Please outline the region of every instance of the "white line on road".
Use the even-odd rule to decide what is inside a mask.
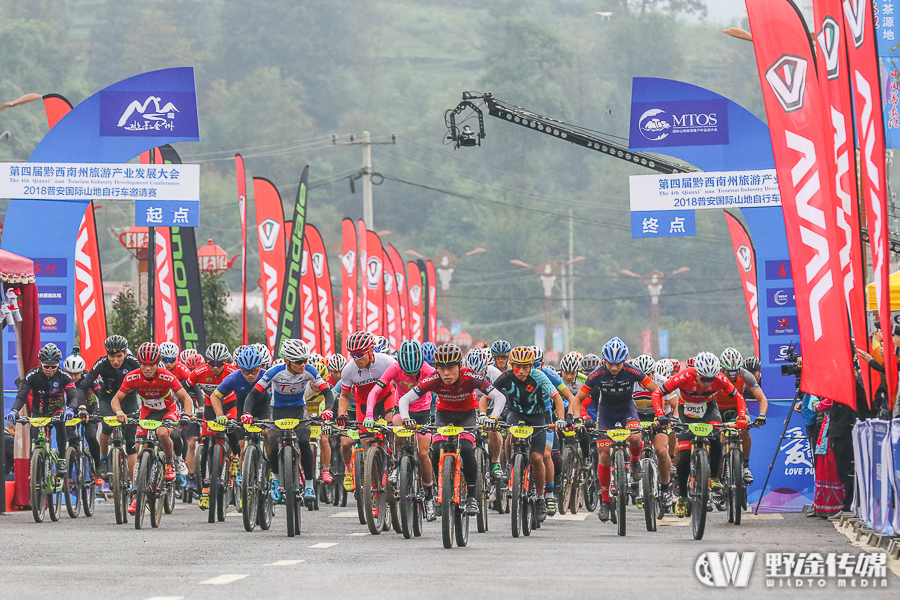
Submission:
[[[224,574],[208,580],[200,582],[201,585],[222,585],[230,583],[248,577],[248,574]]]
[[[323,549],[332,547],[338,545],[337,543],[319,543],[308,547],[315,549]]]
[[[271,563],[266,564],[265,566],[286,566],[295,565],[304,562],[303,558],[298,560],[281,560]]]
[[[351,512],[339,512],[328,516],[331,518],[354,518],[358,516],[358,513],[355,511]]]
[[[184,596],[156,596],[154,597],[149,598],[146,600],[183,600]]]
[[[353,532],[355,533],[345,534],[348,536],[367,536],[371,534],[364,532]]]
[[[581,513],[560,515],[556,515],[548,519],[551,521],[584,521],[590,513],[583,512]]]

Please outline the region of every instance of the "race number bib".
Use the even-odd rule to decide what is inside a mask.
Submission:
[[[165,399],[150,399],[141,397],[142,405],[147,408],[153,410],[161,410],[166,408],[166,404]]]
[[[701,418],[705,415],[707,408],[707,403],[684,403],[684,412],[685,416],[692,418]]]

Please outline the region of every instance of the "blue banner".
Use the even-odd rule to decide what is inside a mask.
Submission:
[[[898,8],[900,1],[896,0],[872,0],[875,23],[875,33],[878,57],[900,57],[900,19]]]
[[[659,330],[658,335],[658,358],[667,358],[669,355],[669,341],[668,330]]]
[[[150,148],[176,142],[199,141],[193,69],[185,67],[149,72],[118,82],[90,97],[74,108],[47,133],[28,160],[32,163],[124,163]],[[53,200],[16,198],[11,200],[7,209],[2,245],[3,249],[35,260],[36,278],[39,293],[42,343],[55,342],[66,356],[70,352],[74,341],[74,272],[76,237],[88,200]],[[12,389],[14,380],[18,375],[14,355],[6,348],[3,367],[6,389]],[[119,101],[128,96],[139,102],[140,108],[133,109],[120,129],[117,125],[128,110],[127,102],[118,115]],[[165,122],[170,126],[125,129],[129,123],[138,124],[138,114],[146,121]],[[5,340],[13,339],[11,329],[7,327]],[[151,97],[158,97],[162,103],[158,109]],[[11,405],[12,396],[4,396],[5,405]]]
[[[675,237],[696,236],[696,217],[694,211],[686,210],[675,210],[673,211],[639,211],[631,212],[632,238]]]
[[[135,224],[139,226],[158,227],[162,226],[171,227],[199,227],[199,201],[155,200],[135,200]]]

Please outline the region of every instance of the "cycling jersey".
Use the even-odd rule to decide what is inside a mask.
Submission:
[[[750,372],[742,368],[739,372],[737,379],[733,384],[736,389],[745,393],[748,388],[752,393],[761,389],[757,380]],[[720,410],[730,410],[735,408],[735,398],[721,391],[715,395],[715,400]]]
[[[117,368],[113,367],[109,360],[108,356],[104,356],[97,360],[89,372],[85,373],[76,385],[80,397],[83,398],[99,384],[99,388],[96,392],[101,404],[101,414],[104,414],[103,408],[105,403],[107,408],[111,399],[119,390],[126,375],[140,368],[140,363],[131,355],[126,355],[121,365]],[[130,411],[126,406],[135,406],[136,400],[134,394],[129,394],[121,401],[124,412],[134,412],[134,407]]]
[[[633,391],[632,398],[638,410],[642,412],[652,411],[652,392],[637,383],[633,387]]]
[[[224,404],[243,406],[245,400],[247,395],[254,386],[263,376],[264,372],[260,371],[257,376],[253,381],[248,381],[241,370],[236,370],[223,379],[214,392],[220,399],[224,399]]]
[[[400,414],[405,418],[409,418],[409,407],[412,402],[429,392],[434,393],[437,398],[437,410],[459,412],[476,410],[478,404],[476,390],[488,395],[494,400],[493,416],[498,416],[505,405],[505,396],[499,391],[484,377],[467,368],[461,368],[459,377],[455,383],[451,385],[444,384],[439,374],[435,373],[421,381],[400,399]]]
[[[746,417],[746,406],[743,397],[725,376],[721,373],[717,374],[709,389],[702,389],[697,379],[694,368],[687,368],[668,380],[654,392],[652,397],[654,409],[658,416],[663,416],[662,397],[679,389],[681,393],[679,401],[684,407],[684,413],[690,417],[703,417],[707,411],[707,405],[714,397],[720,391],[735,399],[736,408],[740,417]]]
[[[38,366],[27,373],[20,384],[13,407],[15,411],[20,411],[27,401],[30,393],[31,397],[30,412],[34,415],[48,416],[67,407],[74,410],[77,406],[77,400],[75,392],[75,384],[69,375],[59,368],[49,378],[45,375],[42,368]]]
[[[538,369],[532,369],[531,373],[521,382],[511,370],[501,375],[493,385],[508,397],[508,408],[522,414],[540,414],[548,410],[548,404],[552,406],[551,397],[558,392],[544,372]]]
[[[375,353],[372,362],[365,368],[360,368],[351,360],[347,362],[341,373],[341,387],[342,391],[352,392],[352,397],[356,404],[358,412],[366,407],[370,392],[389,367],[398,361],[386,354]],[[392,388],[386,388],[376,396],[379,403],[384,400],[392,393]]]
[[[566,388],[566,385],[560,376],[552,367],[547,366],[543,366],[536,370],[540,370],[548,379],[555,389],[561,392]],[[553,410],[553,404],[548,395],[545,399],[545,408],[548,412]],[[568,402],[563,396],[564,407],[568,408]],[[532,369],[533,373],[536,369]]]
[[[587,377],[586,375],[581,373],[577,373],[576,376],[571,383],[566,383],[564,379],[563,382],[572,394],[576,395],[581,388]]]
[[[145,409],[156,411],[164,409],[177,412],[177,405],[175,401],[175,394],[183,389],[174,375],[164,368],[160,367],[153,378],[147,379],[139,368],[131,372],[124,379],[120,388],[121,392],[126,394],[131,391],[135,392],[139,400],[143,413]]]
[[[288,370],[286,363],[271,368],[263,374],[253,387],[254,393],[249,393],[245,401],[244,412],[253,412],[246,407],[251,403],[255,404],[255,397],[266,392],[270,393],[272,406],[277,407],[306,405],[305,393],[308,386],[312,386],[317,390],[322,391],[328,389],[328,384],[324,381],[316,368],[307,364],[301,373],[295,374]]]
[[[595,389],[600,391],[600,401],[605,408],[630,406],[634,405],[633,396],[633,391],[636,383],[646,388],[652,381],[644,372],[630,364],[625,363],[616,375],[612,375],[605,364],[601,366],[589,375],[582,386],[581,391],[587,395],[587,403],[582,407],[583,413],[591,403],[593,397],[590,393]]]
[[[485,378],[494,383],[503,373],[502,371],[492,364],[487,366]]]
[[[227,362],[219,376],[213,376],[208,364],[203,365],[191,373],[188,382],[192,385],[196,385],[203,391],[205,398],[205,405],[210,407],[209,397],[224,380],[238,368]]]
[[[411,377],[403,371],[397,361],[387,367],[385,372],[370,390],[367,400],[366,409],[366,419],[374,416],[374,406],[377,402],[377,398],[382,390],[392,385],[396,387],[396,396],[401,397],[414,387],[420,381],[434,374],[436,369],[424,362],[417,378]],[[410,404],[410,412],[418,412],[430,410],[432,393],[427,393]]]

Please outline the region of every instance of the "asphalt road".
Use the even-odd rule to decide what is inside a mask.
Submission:
[[[689,521],[669,517],[655,534],[645,531],[641,514],[630,506],[627,537],[617,537],[614,526],[586,513],[549,519],[528,538],[512,539],[508,515],[491,514],[489,533],[476,534],[473,520],[468,547],[445,550],[441,544],[439,522],[425,524],[424,536],[407,540],[392,532],[373,537],[358,522],[352,496],[346,508],[324,507],[318,512],[303,512],[302,536],[287,538],[283,511],[278,507],[271,531],[244,532],[239,514],[230,512],[225,522],[210,525],[196,505],[179,504],[173,514],[164,516],[160,529],[135,531],[132,525],[116,526],[111,504],[100,504],[93,518],[70,519],[64,512],[59,522],[34,523],[29,512],[0,516],[0,588],[4,599],[84,598],[218,600],[267,598],[409,598],[426,599],[482,597],[495,599],[632,597],[641,598],[753,597],[758,594],[773,598],[796,597],[839,598],[896,595],[900,581],[888,570],[887,590],[838,589],[833,579],[820,589],[766,588],[765,557],[758,553],[748,589],[725,589],[702,586],[695,574],[696,558],[706,551],[860,553],[832,523],[795,514],[748,516],[740,527],[726,524],[724,513],[711,513],[704,540],[693,541]]]

